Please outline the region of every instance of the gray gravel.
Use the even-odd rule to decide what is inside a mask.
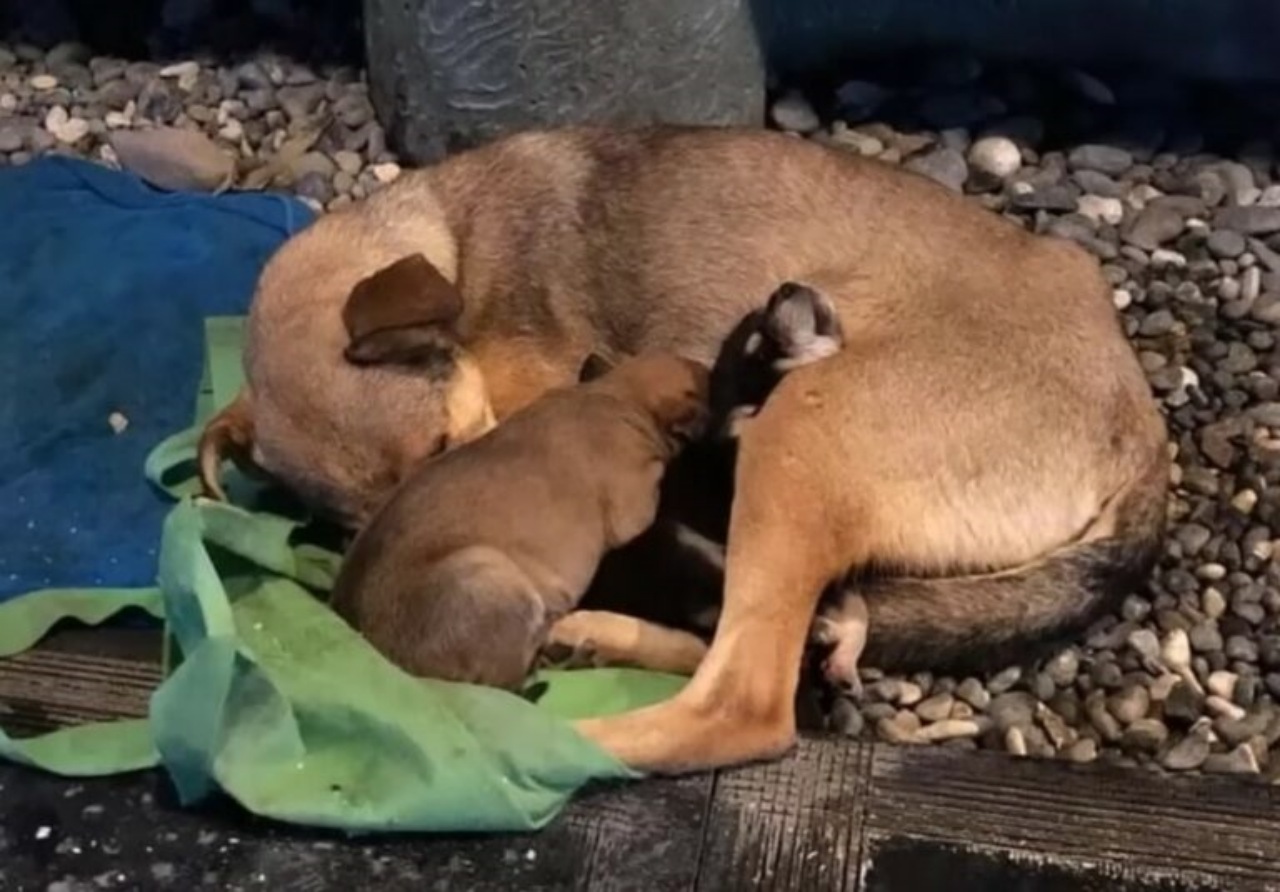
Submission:
[[[1055,80],[1076,106],[1048,112],[1035,103],[1049,88],[1025,71],[992,84],[984,65],[954,61],[924,68],[915,87],[860,76],[826,97],[787,93],[770,110],[773,123],[848,151],[910,168],[1033,230],[1073,239],[1099,257],[1123,322],[1169,422],[1175,465],[1171,495],[1172,524],[1163,560],[1147,587],[1126,597],[1122,608],[1038,665],[1012,667],[984,678],[891,677],[865,666],[863,700],[836,699],[828,715],[832,729],[901,743],[1001,749],[1023,756],[1161,766],[1166,770],[1280,777],[1280,757],[1270,758],[1280,734],[1280,570],[1273,562],[1280,504],[1280,182],[1270,144],[1248,143],[1228,158],[1210,153],[1194,119],[1123,118],[1125,89],[1080,72]],[[198,132],[234,160],[232,188],[288,188],[318,208],[338,208],[394,181],[400,169],[373,114],[359,71],[314,70],[268,54],[229,65],[196,57],[160,64],[93,57],[75,45],[41,51],[0,45],[0,163],[21,164],[40,154],[71,154],[116,165],[113,132],[171,127]],[[1049,146],[1043,140],[1062,121],[1097,122],[1107,114],[1117,137],[1110,141],[1085,127],[1082,138]]]

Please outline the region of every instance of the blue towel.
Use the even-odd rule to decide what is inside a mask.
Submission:
[[[0,602],[30,590],[51,587],[128,587],[154,584],[161,523],[172,502],[150,488],[143,475],[143,461],[158,441],[190,425],[203,362],[205,316],[244,314],[262,265],[283,240],[312,221],[310,209],[294,199],[264,194],[197,195],[160,193],[129,174],[66,158],[46,158],[19,168],[0,169]],[[129,421],[118,435],[108,421],[116,411]]]

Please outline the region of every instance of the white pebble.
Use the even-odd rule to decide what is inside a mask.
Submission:
[[[48,826],[39,826],[35,833],[35,838],[38,840],[48,839],[52,833],[52,829]]]
[[[1263,190],[1257,202],[1258,206],[1271,207],[1280,206],[1280,184],[1269,186]]]
[[[1231,500],[1231,506],[1241,513],[1247,515],[1252,513],[1258,502],[1259,498],[1256,492],[1250,489],[1243,489],[1236,494]]]
[[[1201,384],[1199,376],[1191,367],[1183,366],[1180,370],[1180,382],[1179,387],[1184,390],[1193,387],[1197,387]]]
[[[1256,265],[1246,269],[1241,279],[1241,290],[1240,299],[1251,302],[1257,299],[1261,291],[1262,272]]]
[[[61,106],[53,106],[46,115],[44,122],[44,128],[56,137],[59,141],[69,145],[77,142],[89,133],[89,123],[83,119],[71,117],[66,109]]]
[[[17,97],[11,93],[0,94],[0,111],[4,111],[9,112],[13,111],[17,108],[18,102]]]
[[[1208,710],[1216,715],[1233,720],[1243,719],[1247,714],[1245,710],[1224,697],[1217,695],[1211,695],[1206,698],[1205,705]]]
[[[1002,136],[991,136],[978,139],[969,149],[969,162],[975,169],[1000,179],[1006,178],[1019,170],[1022,163],[1021,153],[1014,141]]]
[[[914,737],[918,742],[930,743],[962,738],[972,738],[978,736],[981,732],[981,726],[977,721],[970,719],[945,719],[925,726],[915,733]]]
[[[234,118],[229,118],[225,124],[218,131],[218,135],[228,142],[239,143],[244,135],[243,127],[240,121]]]
[[[108,424],[116,435],[121,434],[128,426],[129,422],[128,417],[117,411],[111,413],[108,417]]]
[[[1253,544],[1250,549],[1250,555],[1262,562],[1270,561],[1274,554],[1275,544],[1274,540],[1262,540]]]
[[[132,123],[131,117],[125,113],[117,111],[107,111],[104,117],[104,123],[108,129],[124,129],[130,127]]]
[[[1011,755],[1024,757],[1028,755],[1028,749],[1024,734],[1018,727],[1010,727],[1005,735],[1005,748]]]
[[[373,175],[377,181],[384,184],[388,184],[395,181],[401,175],[401,169],[399,165],[393,162],[384,163],[373,165],[371,169]]]
[[[55,76],[48,74],[38,74],[29,79],[29,83],[32,88],[38,91],[46,91],[54,89],[58,86],[59,82]]]
[[[1183,669],[1191,665],[1191,648],[1188,633],[1183,629],[1174,629],[1165,637],[1161,650],[1161,655],[1165,663],[1170,667],[1176,669]],[[1129,640],[1132,644],[1132,635]]]
[[[1117,225],[1123,220],[1124,212],[1123,204],[1119,199],[1091,194],[1081,195],[1077,202],[1077,212],[1096,223],[1104,223],[1110,225]]]
[[[1208,619],[1217,619],[1222,617],[1225,613],[1228,605],[1225,596],[1216,588],[1211,586],[1206,588],[1202,596],[1202,609]]]
[[[1186,266],[1187,262],[1186,257],[1179,252],[1163,248],[1159,248],[1152,252],[1151,257],[1151,265],[1156,268],[1171,267],[1181,268]]]
[[[1228,700],[1232,698],[1239,676],[1235,673],[1224,670],[1211,672],[1206,682],[1206,687],[1212,694]]]
[[[1113,292],[1113,303],[1118,310],[1123,310],[1129,307],[1132,303],[1132,296],[1130,292],[1124,289],[1115,289]]]
[[[1176,685],[1180,683],[1181,679],[1178,675],[1171,673],[1164,673],[1155,679],[1150,686],[1150,699],[1154,702],[1162,702],[1167,699]]]
[[[186,61],[172,64],[171,64],[160,69],[159,76],[167,78],[179,78],[186,74],[194,73],[199,74],[199,64],[194,61]]]
[[[1154,187],[1147,184],[1140,184],[1132,189],[1127,196],[1130,204],[1137,209],[1142,209],[1148,203],[1155,198],[1159,197],[1164,194]]]

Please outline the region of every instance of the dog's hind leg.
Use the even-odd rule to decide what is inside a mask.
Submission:
[[[638,618],[608,611],[577,610],[554,622],[549,631],[546,649],[554,648],[567,651],[579,657],[588,657],[593,665],[627,666],[686,675],[692,675],[708,651],[706,643],[692,633],[670,628]]]

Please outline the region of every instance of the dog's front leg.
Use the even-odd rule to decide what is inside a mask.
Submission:
[[[740,446],[727,554],[724,607],[711,648],[690,683],[676,697],[658,705],[611,717],[581,721],[577,728],[626,763],[640,770],[670,772],[702,769],[781,755],[793,744],[795,732],[794,697],[798,685],[803,652],[819,595],[828,583],[841,574],[845,560],[831,526],[832,482],[821,470],[832,457],[815,453],[829,436],[819,404],[780,391],[752,421]],[[781,386],[802,385],[799,371]]]

